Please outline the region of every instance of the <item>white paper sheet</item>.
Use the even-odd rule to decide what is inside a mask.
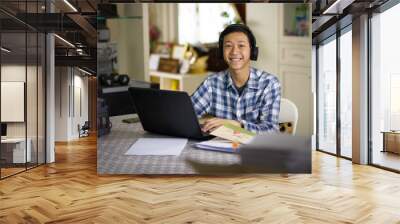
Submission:
[[[188,140],[183,138],[139,138],[129,149],[124,155],[170,155],[179,156],[182,151],[186,145]]]

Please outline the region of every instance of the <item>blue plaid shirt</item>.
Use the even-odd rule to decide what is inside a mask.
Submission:
[[[278,118],[280,109],[281,89],[279,81],[274,75],[252,68],[251,67],[249,79],[241,95],[239,95],[228,70],[210,75],[199,87],[193,94],[191,98],[196,114],[200,117],[206,114],[221,118],[239,121],[245,129],[255,132],[262,132],[275,131],[279,130],[278,123]]]

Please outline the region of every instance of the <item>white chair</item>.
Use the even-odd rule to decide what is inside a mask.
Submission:
[[[283,98],[281,98],[280,112],[279,115],[279,123],[285,123],[290,122],[293,127],[292,130],[292,135],[295,135],[298,118],[298,111],[296,105],[291,101],[287,99]]]

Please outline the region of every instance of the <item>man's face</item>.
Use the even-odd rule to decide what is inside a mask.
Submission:
[[[224,37],[223,46],[223,51],[224,59],[227,63],[230,69],[235,70],[240,70],[249,65],[250,61],[250,49],[251,51],[250,44],[248,38],[245,33],[239,32],[232,32],[234,33],[230,33]]]

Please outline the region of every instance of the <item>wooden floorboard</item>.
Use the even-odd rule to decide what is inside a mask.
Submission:
[[[379,165],[400,171],[400,154],[392,153],[393,152],[388,152],[374,151],[373,157],[372,160],[373,164]]]
[[[369,166],[354,165],[350,161],[338,158],[319,152],[313,152],[313,173],[309,175],[243,175],[216,177],[193,176],[189,177],[163,176],[98,176],[96,172],[96,141],[95,136],[68,143],[60,143],[56,144],[56,163],[42,166],[0,181],[0,223],[375,223],[400,223],[400,175]]]

